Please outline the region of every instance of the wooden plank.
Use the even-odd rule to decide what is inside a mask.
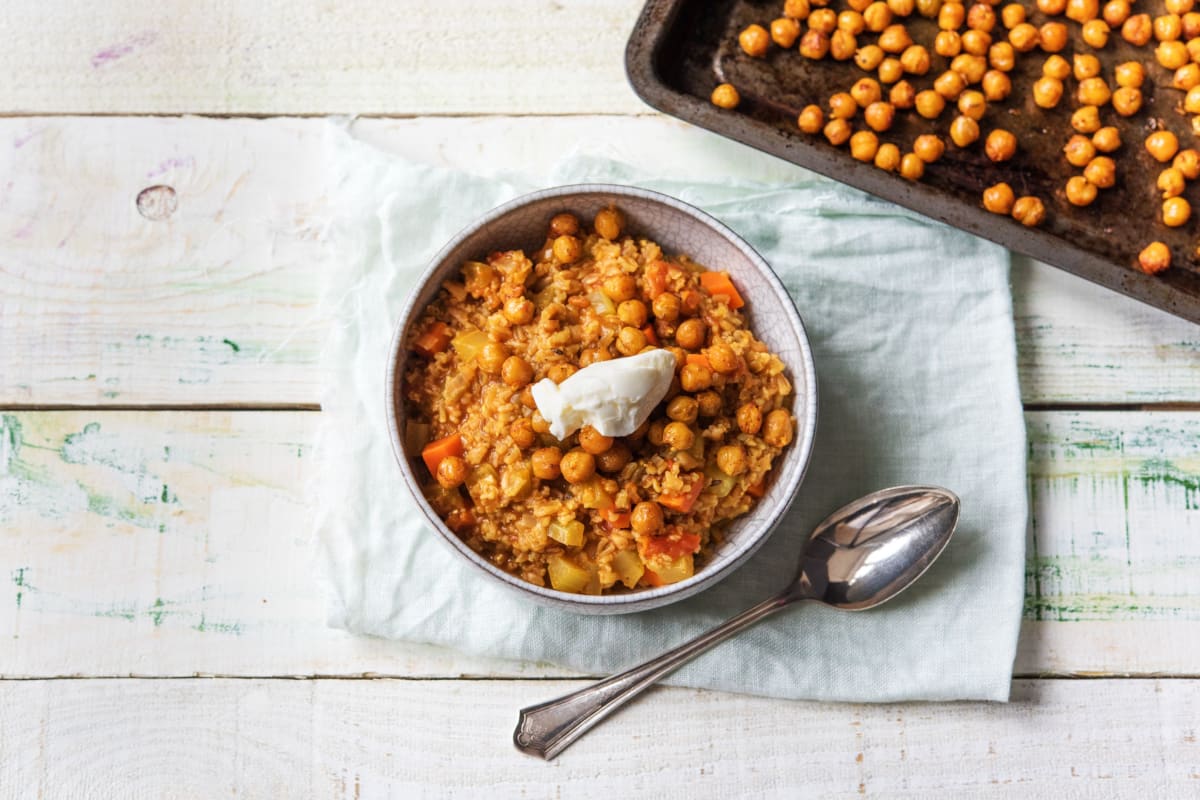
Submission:
[[[550,764],[516,753],[510,739],[518,708],[578,688],[579,681],[289,681],[195,680],[0,681],[0,783],[23,796],[110,796],[145,798],[197,796],[374,798],[428,796],[624,797],[633,785],[646,800],[678,797],[683,786],[695,797],[1020,797],[1040,798],[1191,797],[1200,791],[1199,682],[1188,680],[1018,681],[1011,704],[831,705],[777,701],[679,689],[657,689],[599,727]]]
[[[0,400],[0,406],[73,405],[281,405],[317,403],[321,376],[317,366],[325,322],[317,307],[318,282],[329,262],[320,235],[329,212],[322,140],[327,123],[315,120],[97,119],[0,119],[0,172],[13,181],[0,203]],[[1019,261],[1014,276],[1020,375],[1026,403],[1138,403],[1200,400],[1200,340],[1195,327],[1047,267]],[[697,162],[707,164],[706,173],[779,181],[779,161],[748,157],[749,150],[666,118],[579,118],[362,120],[354,128],[364,139],[412,159],[476,172],[507,168],[528,173],[534,182],[553,182],[558,157],[578,147],[684,180],[693,179]],[[164,220],[149,220],[138,211],[136,197],[156,184],[173,187],[178,208]]]
[[[521,675],[564,674],[533,665],[464,658],[444,651],[346,635],[324,628],[321,597],[311,572],[306,484],[316,476],[310,443],[318,415],[311,412],[69,412],[13,412],[0,417],[0,637],[0,676],[120,675]],[[1200,412],[1034,412],[1027,415],[1034,522],[1029,550],[1026,625],[1017,664],[1018,674],[1194,674],[1200,659],[1200,587],[1194,578],[1200,558],[1200,461]]]
[[[70,0],[50,0],[35,7],[13,8],[0,19],[0,35],[7,44],[0,56],[0,69],[9,77],[0,88],[0,111],[25,113],[224,114],[313,114],[638,113],[648,110],[627,85],[623,61],[625,41],[642,4],[641,0],[572,0],[568,3],[539,0],[510,0],[502,5],[483,0],[438,4],[415,0],[347,0],[332,4],[261,0],[249,6],[236,0],[214,0],[199,7],[187,0],[168,0],[150,5],[134,0],[111,0],[98,15]]]

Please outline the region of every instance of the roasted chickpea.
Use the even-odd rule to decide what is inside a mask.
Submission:
[[[799,37],[801,32],[801,26],[797,20],[789,17],[782,17],[772,21],[770,27],[770,37],[779,46],[786,49],[791,48]]]
[[[515,388],[520,388],[529,383],[533,376],[533,369],[521,356],[511,355],[503,361],[501,369],[501,376],[504,383]]]
[[[621,273],[605,278],[602,284],[603,292],[613,301],[617,303],[632,299],[637,293],[637,281],[632,275]]]
[[[749,435],[753,435],[758,433],[762,425],[763,420],[761,411],[757,405],[751,402],[747,402],[740,406],[736,413],[736,419],[738,427],[741,432]]]
[[[981,92],[974,90],[968,90],[959,95],[957,106],[960,113],[977,121],[981,119],[986,111],[987,107],[986,99]]]
[[[1165,199],[1162,206],[1162,222],[1169,227],[1179,227],[1185,224],[1190,218],[1191,211],[1189,202],[1181,196]]]
[[[1067,5],[1067,0],[1036,0],[1036,7],[1044,14],[1048,16],[1055,16],[1063,14]]]
[[[1077,99],[1081,105],[1089,105],[1102,106],[1108,103],[1111,98],[1111,91],[1104,79],[1099,77],[1089,77],[1078,82]]]
[[[1110,188],[1115,185],[1116,177],[1116,169],[1114,160],[1105,156],[1098,156],[1090,161],[1084,171],[1084,177],[1090,182],[1099,188]]]
[[[1190,180],[1194,180],[1200,176],[1200,152],[1194,149],[1187,149],[1179,152],[1172,161],[1172,167],[1180,171],[1184,178]]]
[[[1122,25],[1121,36],[1129,43],[1139,47],[1148,43],[1152,36],[1153,28],[1150,16],[1144,13],[1127,17]]]
[[[696,363],[688,363],[683,366],[680,373],[680,381],[682,390],[695,393],[703,391],[712,385],[712,372],[710,368],[702,364]]]
[[[1085,136],[1076,133],[1068,141],[1063,149],[1067,161],[1073,166],[1083,168],[1095,157],[1095,148],[1091,140]]]
[[[986,33],[992,31],[996,23],[996,15],[991,5],[983,2],[977,2],[971,6],[967,14],[966,21],[968,28]]]
[[[883,60],[885,55],[882,49],[878,45],[870,44],[858,49],[855,55],[855,64],[865,71],[871,71],[877,68]]]
[[[1152,132],[1143,142],[1148,153],[1159,162],[1166,162],[1171,160],[1179,150],[1178,140],[1174,133],[1164,130]]]
[[[1101,70],[1101,64],[1096,56],[1089,54],[1075,54],[1073,58],[1073,73],[1075,78],[1081,81],[1086,79],[1093,78],[1100,74]]]
[[[579,220],[572,214],[564,212],[556,215],[550,220],[549,227],[551,236],[556,238],[565,235],[576,235],[579,230]]]
[[[1194,6],[1194,0],[1164,0],[1164,6],[1166,11],[1172,14],[1183,15],[1191,11]]]
[[[658,447],[663,445],[663,434],[667,423],[663,420],[656,420],[651,423],[647,429],[646,438],[653,446]]]
[[[536,433],[543,434],[548,433],[550,429],[550,423],[543,417],[539,411],[535,408],[530,418],[530,426]]]
[[[887,27],[880,35],[877,41],[878,45],[887,53],[894,54],[900,54],[913,45],[913,41],[904,25],[894,24]]]
[[[838,119],[852,119],[857,113],[859,106],[855,99],[851,94],[844,92],[839,92],[831,96],[829,100],[831,118]]]
[[[882,95],[882,90],[879,82],[871,78],[861,78],[852,86],[849,93],[852,98],[858,107],[865,108],[881,99]]]
[[[835,61],[844,61],[848,60],[854,56],[857,50],[857,41],[854,35],[840,29],[835,31],[830,35],[829,54]]]
[[[934,119],[938,117],[944,109],[945,105],[945,100],[940,94],[932,90],[925,90],[918,93],[914,102],[914,106],[918,114],[923,117],[929,119]]]
[[[1200,115],[1196,115],[1191,118],[1191,124],[1193,135],[1200,138]],[[1196,255],[1200,256],[1200,251],[1198,251]]]
[[[622,443],[616,443],[609,450],[595,456],[597,470],[609,474],[620,472],[628,464],[632,457],[629,447]]]
[[[956,100],[966,87],[966,82],[962,75],[952,70],[947,70],[940,75],[934,82],[934,91],[947,100]]]
[[[885,2],[876,1],[869,4],[862,14],[866,29],[867,30],[874,33],[879,33],[886,29],[892,22],[893,16],[892,12]]]
[[[1138,260],[1139,267],[1147,274],[1156,274],[1165,270],[1171,266],[1171,254],[1165,243],[1154,241],[1139,253]]]
[[[616,343],[616,348],[622,355],[629,356],[635,355],[647,346],[647,338],[643,331],[638,328],[626,325],[622,327],[618,333]]]
[[[917,12],[922,16],[928,18],[936,18],[938,15],[942,6],[942,0],[916,0],[915,5]]]
[[[442,459],[437,468],[435,477],[439,485],[446,489],[452,489],[458,487],[465,481],[467,474],[467,466],[463,458],[451,455]]]
[[[677,345],[687,350],[697,351],[704,346],[708,332],[707,325],[700,319],[694,318],[686,320],[679,325],[676,331],[675,337]]]
[[[744,472],[747,467],[747,459],[745,450],[741,445],[724,445],[717,450],[715,461],[718,467],[725,474],[735,476]]]
[[[986,57],[967,53],[963,53],[951,60],[950,70],[961,75],[968,85],[979,83],[988,68],[988,62]]]
[[[1012,217],[1026,227],[1035,227],[1041,224],[1045,217],[1045,206],[1039,198],[1031,196],[1023,196],[1016,200],[1012,209]]]
[[[1085,26],[1085,42],[1086,40],[1086,24],[1091,21],[1100,21],[1096,19],[1100,14],[1099,0],[1068,0],[1065,13],[1068,18]],[[1105,29],[1107,34],[1107,25]]]
[[[911,15],[915,9],[915,0],[887,0],[887,5],[896,17],[906,17]]]
[[[981,56],[987,55],[992,44],[992,39],[991,35],[985,32],[977,30],[968,30],[961,35],[962,50],[967,54]]]
[[[577,368],[573,364],[567,363],[558,363],[550,366],[546,372],[546,376],[556,384],[560,384],[576,372]]]
[[[484,344],[476,358],[477,363],[486,372],[493,374],[501,373],[505,361],[509,356],[508,350],[504,345],[497,342],[490,341]]]
[[[532,320],[535,308],[533,302],[523,296],[510,298],[504,302],[503,313],[505,318],[511,323],[515,325],[527,324]]]
[[[615,240],[620,237],[624,224],[623,214],[615,208],[610,207],[597,213],[593,222],[593,228],[598,235],[607,240]]]
[[[878,69],[877,74],[880,81],[885,84],[891,84],[896,82],[902,78],[904,74],[904,68],[898,58],[892,57],[887,57],[881,63]]]
[[[1089,205],[1095,200],[1098,191],[1096,186],[1082,176],[1077,175],[1071,177],[1067,182],[1065,189],[1066,199],[1072,204],[1080,207]]]
[[[812,12],[807,21],[809,30],[816,31],[828,36],[834,32],[837,28],[837,14],[834,10],[826,8],[821,8]]]
[[[1131,14],[1131,3],[1127,0],[1109,0],[1105,4],[1102,10],[1102,16],[1104,20],[1111,28],[1115,28],[1124,24]]]
[[[1190,43],[1190,41],[1200,36],[1200,13],[1190,11],[1183,14],[1181,19],[1182,23],[1182,30],[1183,38]]]
[[[917,137],[913,144],[913,151],[924,163],[935,163],[943,154],[945,149],[945,145],[939,137],[933,134],[924,134]]]
[[[1188,63],[1190,55],[1185,44],[1176,40],[1162,41],[1155,49],[1155,57],[1157,62],[1166,69],[1174,70]]]
[[[878,132],[887,131],[892,125],[895,115],[895,109],[889,102],[877,101],[868,105],[864,113],[864,120],[871,129]]]
[[[961,37],[956,31],[939,31],[935,38],[934,45],[934,51],[939,55],[950,58],[959,54],[962,49]]]
[[[924,75],[929,71],[931,63],[930,56],[926,48],[920,45],[911,45],[901,53],[900,60],[907,73],[919,76]]]
[[[820,107],[813,105],[808,105],[801,112],[798,117],[798,126],[803,133],[810,134],[815,134],[821,131],[824,124],[824,115]]]
[[[1110,34],[1110,29],[1107,23],[1102,20],[1096,19],[1091,19],[1083,24],[1081,35],[1085,43],[1096,49],[1102,49],[1106,47]]]
[[[1082,106],[1072,114],[1071,123],[1073,129],[1080,133],[1092,133],[1100,128],[1100,121],[1098,108],[1095,106]]]
[[[841,11],[837,18],[837,29],[845,31],[856,36],[865,30],[865,21],[862,14],[852,9]]]
[[[1179,39],[1182,33],[1182,19],[1176,14],[1166,14],[1154,18],[1152,25],[1155,38],[1162,42],[1175,40]]]
[[[879,146],[874,159],[875,166],[886,171],[891,172],[895,171],[899,166],[901,159],[901,154],[898,146],[892,143],[884,143]]]
[[[1061,100],[1063,92],[1063,85],[1061,80],[1049,77],[1042,77],[1033,84],[1033,98],[1036,105],[1047,109],[1056,107]]]
[[[617,311],[618,318],[626,325],[640,329],[646,325],[648,317],[648,312],[646,306],[641,300],[634,299],[630,299],[621,302],[618,306]]]
[[[672,399],[667,406],[666,413],[669,419],[685,423],[691,423],[696,420],[698,413],[698,403],[696,399],[692,397],[684,395],[679,395]]]
[[[1016,51],[1009,42],[997,42],[988,48],[988,65],[994,70],[999,70],[1002,72],[1012,72],[1016,64]]]
[[[1060,80],[1064,80],[1071,76],[1072,69],[1070,63],[1060,55],[1055,54],[1048,57],[1043,63],[1042,72],[1043,76],[1054,78]]]
[[[964,148],[976,141],[980,135],[980,128],[976,121],[966,116],[960,115],[951,122],[949,136],[956,146]]]
[[[1120,87],[1113,94],[1111,100],[1113,108],[1120,116],[1129,117],[1136,113],[1141,107],[1143,98],[1140,89],[1129,87]]]
[[[1172,87],[1185,91],[1189,91],[1200,84],[1200,65],[1193,62],[1185,64],[1176,70],[1173,76],[1172,83]]]
[[[984,190],[982,200],[984,208],[990,212],[1003,215],[1009,215],[1012,211],[1015,200],[1014,193],[1010,185],[1002,182],[994,185]]]
[[[553,242],[552,249],[554,257],[560,262],[566,264],[572,263],[578,259],[582,252],[582,247],[579,239],[573,236],[566,235],[557,237]]]
[[[1121,87],[1139,88],[1143,85],[1145,78],[1145,71],[1143,65],[1138,62],[1131,61],[1122,63],[1117,65],[1114,71],[1115,82]]]
[[[990,102],[1004,101],[1011,93],[1012,87],[1011,79],[1004,72],[993,69],[985,73],[982,82],[982,87],[985,98]]]
[[[1021,23],[1026,21],[1027,14],[1024,6],[1019,3],[1013,2],[1004,6],[1001,11],[1001,21],[1004,27],[1010,29]]]
[[[852,132],[851,125],[844,119],[836,118],[831,120],[826,125],[824,129],[824,134],[827,140],[836,147],[846,143],[850,137]]]
[[[1009,31],[1008,39],[1016,51],[1021,52],[1027,52],[1038,46],[1040,33],[1031,23],[1023,22],[1018,25]]]
[[[810,15],[811,9],[810,0],[785,0],[783,14],[788,17],[799,20],[804,20]]]
[[[560,457],[559,467],[562,476],[568,483],[575,484],[581,483],[591,478],[595,473],[595,459],[593,455],[581,449],[575,448]]]
[[[765,55],[769,46],[770,37],[766,29],[760,25],[752,24],[741,31],[738,37],[739,44],[744,52],[751,57],[761,57]]]
[[[1065,24],[1058,22],[1047,22],[1039,28],[1039,42],[1043,51],[1052,53],[1061,51],[1066,45],[1068,41],[1068,30]]]
[[[1156,188],[1162,192],[1163,199],[1167,199],[1181,195],[1184,191],[1186,186],[1185,177],[1182,171],[1175,167],[1170,167],[1161,171],[1156,182]]]
[[[562,454],[558,447],[546,447],[534,450],[530,457],[531,468],[534,476],[542,480],[556,480],[562,475],[560,465],[562,458]]]
[[[793,434],[793,424],[791,416],[785,409],[775,409],[768,414],[765,419],[761,438],[769,445],[773,447],[783,447],[791,442]]]
[[[695,440],[695,433],[687,424],[677,421],[672,421],[664,427],[663,438],[664,444],[677,451],[685,451],[692,447]]]
[[[803,35],[798,48],[801,55],[812,60],[821,60],[829,53],[831,41],[829,36],[817,30],[808,30]]]
[[[992,162],[1002,162],[1011,159],[1017,150],[1017,140],[1015,135],[1006,130],[997,128],[990,132],[985,142],[985,153]]]
[[[1115,127],[1108,126],[1100,129],[1093,134],[1092,139],[1093,144],[1098,151],[1106,153],[1112,152],[1118,149],[1122,144],[1119,132]]]
[[[655,297],[652,303],[652,308],[654,316],[658,319],[668,322],[672,322],[676,320],[680,314],[681,304],[679,296],[670,292],[664,292]]]
[[[651,501],[643,501],[635,505],[631,513],[631,526],[636,534],[651,535],[662,529],[664,522],[664,513],[658,503]]]
[[[713,391],[704,391],[697,395],[698,412],[701,416],[710,417],[715,416],[720,413],[723,406],[722,400],[720,395]]]
[[[895,108],[902,109],[907,109],[912,108],[915,102],[916,90],[908,81],[902,80],[894,85],[889,92],[889,101]]]
[[[711,102],[716,106],[727,110],[736,108],[740,102],[740,96],[737,90],[732,84],[727,83],[723,83],[714,88],[710,96]]]
[[[707,357],[710,365],[715,372],[722,374],[729,374],[737,371],[740,365],[738,357],[732,348],[723,341],[715,341],[707,350]]]
[[[945,30],[956,31],[960,29],[964,23],[966,14],[964,6],[960,3],[954,2],[946,2],[941,6],[938,16],[938,24],[940,29]]]
[[[529,419],[521,417],[517,419],[511,424],[509,429],[510,437],[515,445],[520,449],[525,449],[532,446],[536,440],[536,436]]]
[[[593,455],[597,455],[606,451],[613,445],[613,438],[604,435],[589,425],[582,428],[579,432],[578,436],[579,446],[586,452]]]

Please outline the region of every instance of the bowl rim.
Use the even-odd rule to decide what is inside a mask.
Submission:
[[[807,473],[813,454],[818,405],[818,392],[815,364],[807,331],[793,299],[773,269],[759,253],[737,233],[710,214],[686,202],[657,191],[619,184],[586,182],[552,187],[526,193],[500,204],[460,229],[430,260],[415,281],[397,317],[388,356],[385,381],[385,410],[392,448],[407,490],[440,538],[465,557],[475,567],[506,585],[556,606],[579,611],[620,610],[632,612],[655,607],[690,596],[723,579],[743,563],[769,538],[792,504]],[[800,358],[794,368],[803,373],[806,398],[804,417],[791,447],[801,453],[798,468],[787,485],[775,484],[770,491],[783,493],[773,518],[730,552],[716,569],[705,569],[678,583],[627,593],[607,595],[572,594],[532,584],[489,563],[449,529],[426,499],[405,450],[396,412],[402,374],[399,369],[407,324],[415,312],[420,293],[450,254],[468,237],[519,209],[541,201],[584,194],[606,194],[658,203],[696,219],[727,240],[754,264],[779,296],[785,299],[785,313],[797,336]]]

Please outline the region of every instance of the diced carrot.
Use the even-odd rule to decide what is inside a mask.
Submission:
[[[756,498],[760,498],[764,496],[766,491],[766,481],[763,479],[747,488],[747,493]]]
[[[686,357],[686,364],[697,364],[705,367],[711,369],[711,364],[707,356],[703,354],[697,354],[689,353]]]
[[[422,457],[431,474],[436,475],[438,467],[445,458],[451,456],[460,456],[464,451],[463,443],[460,434],[453,434],[442,439],[429,443],[422,451]]]
[[[689,513],[703,490],[706,482],[702,480],[696,480],[691,489],[685,492],[676,494],[672,493],[660,495],[657,500],[663,506],[680,513]]]
[[[653,326],[648,324],[642,330],[643,333],[648,343],[653,346],[658,347],[660,342]]]
[[[692,554],[698,551],[700,547],[700,537],[697,533],[682,532],[678,536],[668,535],[651,537],[643,541],[640,545],[641,554],[644,560],[648,560],[660,554],[666,554],[671,560],[675,560],[684,555]]]
[[[703,299],[701,293],[691,289],[687,289],[682,292],[681,297],[681,313],[685,316],[693,316],[697,314],[702,304]]]
[[[700,274],[700,283],[708,293],[714,297],[724,295],[727,299],[729,307],[736,310],[742,307],[746,304],[727,273],[728,272],[704,272]]]
[[[644,283],[646,293],[652,300],[665,291],[669,269],[669,263],[660,260],[654,262],[646,267],[644,273]]]
[[[416,338],[413,348],[420,356],[430,357],[445,350],[450,344],[452,336],[449,326],[440,321],[434,323],[429,329]]]

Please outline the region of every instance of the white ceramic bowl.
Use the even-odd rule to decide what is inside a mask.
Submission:
[[[716,583],[744,562],[762,545],[794,499],[808,465],[815,435],[817,391],[813,359],[804,327],[790,296],[766,262],[742,239],[708,214],[670,196],[637,188],[604,184],[580,184],[549,189],[522,196],[493,210],[455,236],[434,258],[405,305],[396,328],[387,366],[386,403],[391,441],[407,487],[434,531],[466,560],[488,576],[534,600],[581,613],[625,613],[657,607],[689,596]],[[568,211],[587,221],[609,205],[616,205],[627,217],[626,231],[655,240],[669,254],[685,254],[708,268],[728,271],[744,297],[751,328],[786,364],[795,389],[792,410],[798,423],[795,438],[777,461],[768,490],[750,512],[732,522],[711,560],[685,581],[665,586],[597,596],[571,594],[532,585],[488,563],[449,530],[424,498],[418,476],[420,455],[404,451],[405,410],[401,389],[409,352],[404,348],[409,328],[434,298],[445,280],[455,274],[465,260],[478,259],[491,251],[522,248],[531,253],[542,247],[548,222],[557,213]]]

